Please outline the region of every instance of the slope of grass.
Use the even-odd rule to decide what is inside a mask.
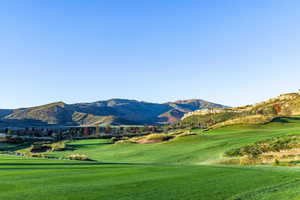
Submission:
[[[212,200],[300,200],[300,168],[261,166],[226,166],[216,165],[223,157],[224,152],[230,149],[239,147],[259,141],[288,134],[300,134],[300,118],[282,118],[265,125],[250,125],[230,126],[204,133],[197,129],[198,135],[179,138],[168,142],[152,144],[110,144],[108,140],[80,140],[70,143],[75,150],[50,153],[52,156],[61,157],[77,153],[86,155],[99,162],[86,162],[59,160],[52,160],[7,156],[0,155],[0,199],[13,200],[54,200],[81,200],[116,199],[125,200],[146,199],[169,200],[167,199]]]
[[[224,152],[234,148],[240,147],[245,145],[275,137],[291,134],[300,134],[300,118],[290,119],[283,119],[281,120],[289,120],[286,122],[274,122],[264,125],[247,125],[231,126],[205,132],[201,132],[200,130],[194,130],[200,134],[192,136],[184,137],[167,142],[151,144],[135,144],[131,143],[121,144],[111,144],[109,140],[81,140],[69,143],[75,150],[73,151],[69,151],[50,153],[47,155],[61,157],[67,157],[72,154],[86,154],[92,159],[105,162],[121,162],[144,163],[195,164],[213,164],[225,158],[223,156]]]
[[[294,116],[300,114],[300,93],[289,93],[287,94],[283,94],[277,97],[256,104],[239,107],[230,108],[222,109],[214,109],[210,111],[206,111],[200,110],[190,113],[184,117],[180,124],[181,126],[196,127],[208,127],[213,128],[220,127],[225,125],[234,124],[260,124],[268,122],[276,117],[287,116]]]

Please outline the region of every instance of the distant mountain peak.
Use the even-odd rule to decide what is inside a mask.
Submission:
[[[26,121],[34,121],[36,125],[40,122],[41,125],[58,125],[62,126],[66,125],[70,126],[91,125],[96,123],[122,124],[127,125],[125,124],[145,125],[143,124],[153,125],[163,123],[172,123],[178,121],[185,113],[196,110],[203,109],[210,107],[224,107],[224,106],[198,99],[183,100],[161,104],[159,103],[152,103],[134,100],[117,98],[112,99],[90,103],[67,104],[61,101],[35,107],[10,110],[0,110],[0,119],[11,123],[13,121],[15,126],[31,126],[31,124]]]

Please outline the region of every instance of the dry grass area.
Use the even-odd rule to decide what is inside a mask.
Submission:
[[[87,161],[92,161],[92,159],[90,159],[87,155],[81,154],[73,154],[68,157],[70,160],[74,160]]]
[[[168,134],[163,133],[159,134],[157,133],[153,133],[155,134],[151,134],[137,139],[135,139],[136,143],[143,144],[150,144],[163,142],[168,141],[174,138],[175,137]]]
[[[249,116],[241,117],[230,120],[228,120],[224,122],[218,123],[210,127],[211,128],[213,129],[218,128],[225,126],[237,124],[263,124],[271,121],[275,116],[273,115],[251,115]]]
[[[292,156],[297,156],[299,155],[300,157],[300,148],[294,148],[296,149],[281,150],[278,152],[267,152],[262,154],[262,156],[270,156],[277,157]]]
[[[117,144],[127,144],[131,143],[142,144],[149,144],[166,142],[174,139],[179,138],[195,135],[197,134],[189,130],[174,130],[176,131],[172,131],[165,133],[154,133],[144,136],[129,138],[125,138],[114,143]]]
[[[261,164],[268,165],[272,164],[275,165],[298,165],[300,162],[300,136],[294,136],[287,136],[274,138],[266,141],[258,142],[254,144],[245,146],[237,149],[232,149],[224,154],[230,157],[236,157],[233,159],[226,160],[224,164],[230,164],[237,163],[241,165],[257,165]]]
[[[275,163],[279,164],[280,162],[283,163],[291,163],[300,161],[300,148],[293,148],[295,149],[281,150],[277,152],[267,152],[262,154],[261,157],[261,162],[264,164],[270,164]]]

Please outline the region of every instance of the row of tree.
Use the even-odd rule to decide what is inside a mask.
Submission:
[[[158,132],[162,131],[162,128],[158,126],[107,126],[103,127],[74,127],[52,128],[35,128],[13,129],[7,128],[2,131],[9,137],[15,136],[40,137],[50,137],[54,138],[58,140],[67,138],[96,137],[113,136],[140,135],[149,133]]]

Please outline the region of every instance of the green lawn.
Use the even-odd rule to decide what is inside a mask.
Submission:
[[[258,141],[265,140],[268,138],[290,134],[300,134],[300,118],[295,118],[297,119],[287,121],[290,123],[275,122],[270,124],[257,126],[234,126],[201,133],[199,135],[191,136],[173,140],[169,142],[152,144],[124,144],[112,145],[109,140],[100,140],[96,139],[92,140],[81,140],[70,143],[75,149],[74,151],[69,151],[50,153],[48,155],[60,157],[78,153],[87,155],[92,159],[104,162],[133,163],[146,163],[191,164],[214,164],[222,159],[223,153],[230,149],[235,148]]]
[[[77,150],[62,152],[56,152],[54,156],[61,157],[71,154],[78,153],[86,154],[98,162],[87,162],[38,159],[0,155],[0,199],[11,200],[74,200],[126,199],[130,200],[139,199],[156,199],[166,200],[170,199],[225,200],[300,200],[300,168],[292,167],[254,166],[249,167],[243,166],[222,166],[216,164],[223,159],[223,154],[226,150],[269,138],[289,134],[300,134],[300,117],[283,122],[274,122],[270,124],[258,126],[234,126],[202,133],[198,135],[179,139],[169,142],[157,144],[133,144],[115,145],[109,144],[107,140],[81,140],[70,143]]]

